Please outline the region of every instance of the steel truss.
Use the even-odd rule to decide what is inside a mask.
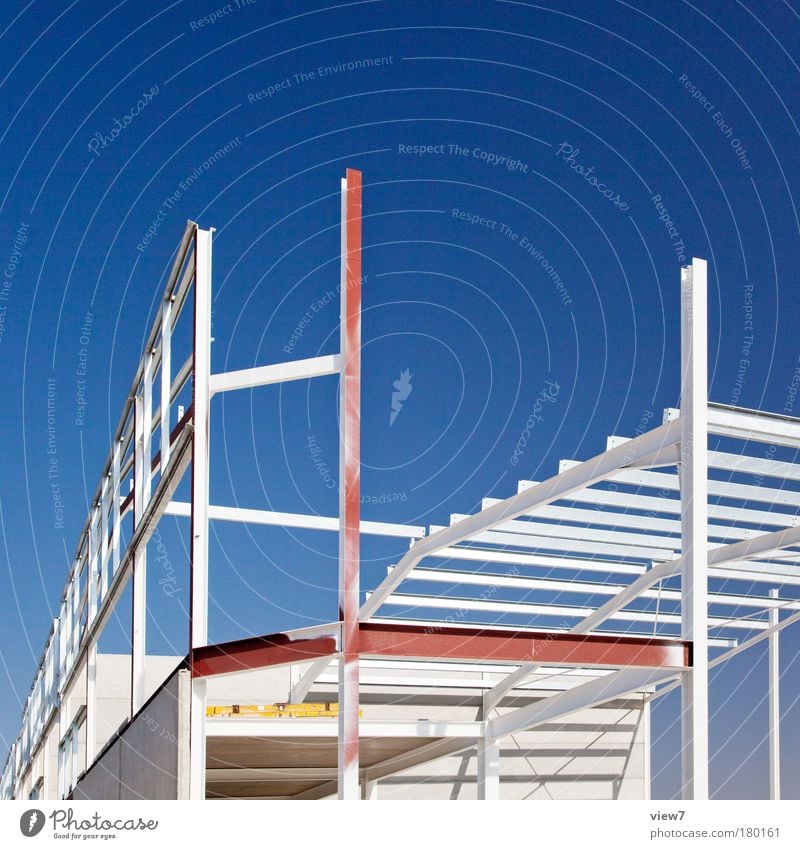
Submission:
[[[189,518],[191,591],[188,663],[192,676],[189,796],[205,797],[205,739],[209,722],[224,730],[226,719],[206,719],[207,679],[275,665],[298,665],[288,699],[301,703],[315,683],[334,675],[339,686],[338,768],[324,789],[342,799],[374,798],[375,780],[410,765],[407,758],[365,769],[359,765],[359,674],[379,669],[406,682],[419,670],[453,671],[483,691],[482,719],[451,726],[448,739],[425,745],[414,757],[432,759],[477,745],[481,799],[500,796],[499,739],[637,691],[656,698],[680,685],[682,694],[683,796],[708,798],[708,669],[768,638],[770,647],[770,793],[779,799],[778,633],[800,618],[800,603],[778,589],[800,585],[800,516],[799,465],[745,452],[749,445],[800,448],[800,419],[710,404],[707,397],[706,262],[697,258],[681,272],[681,410],[666,410],[663,424],[632,439],[612,435],[605,451],[586,461],[564,460],[557,474],[544,481],[520,481],[518,491],[504,500],[487,499],[475,515],[453,514],[447,526],[420,527],[360,520],[361,172],[348,169],[341,187],[341,329],[339,354],[222,373],[211,371],[212,232],[188,222],[100,478],[23,716],[22,729],[3,770],[2,796],[16,796],[48,729],[58,722],[60,739],[67,726],[63,700],[79,675],[86,674],[86,764],[97,755],[95,720],[97,641],[129,580],[132,585],[131,717],[146,700],[146,545],[164,514]],[[227,392],[339,374],[341,483],[339,517],[322,517],[210,504],[210,417],[213,397]],[[339,533],[339,621],[319,627],[208,645],[208,538],[210,521],[254,523]],[[408,538],[409,550],[360,604],[359,545],[361,533]],[[544,671],[592,670],[590,680],[524,707],[498,712],[507,696],[547,686]],[[192,304],[193,352],[176,370],[171,358],[173,330],[188,304]],[[191,501],[172,500],[179,483],[191,465]],[[708,436],[739,442],[742,453],[709,449]],[[192,403],[180,417],[173,412],[176,400],[191,383]],[[767,595],[751,592],[755,581],[771,586]],[[740,582],[739,592],[729,592],[722,582]],[[757,476],[757,485],[741,481],[743,475]],[[709,649],[726,649],[710,660]],[[442,591],[421,593],[426,584]]]

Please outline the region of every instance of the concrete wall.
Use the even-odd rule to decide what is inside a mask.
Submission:
[[[96,665],[96,752],[91,753],[90,763],[96,753],[102,750],[106,743],[129,718],[130,708],[131,674],[131,655],[107,654],[98,653]],[[148,699],[173,671],[182,659],[177,656],[147,655],[145,667],[145,691]]]
[[[71,796],[76,799],[170,799],[185,798],[187,785],[189,730],[190,680],[188,670],[175,671],[127,727],[119,734],[77,784]]]

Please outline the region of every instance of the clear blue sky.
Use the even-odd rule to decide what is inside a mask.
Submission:
[[[5,2],[0,13],[2,136],[0,196],[0,330],[4,409],[0,490],[0,625],[3,749],[10,743],[117,418],[157,302],[167,264],[188,217],[216,228],[213,366],[217,371],[336,351],[338,277],[338,184],[347,165],[364,171],[364,491],[366,519],[445,524],[450,513],[475,510],[481,497],[511,495],[518,479],[553,474],[560,458],[585,458],[603,450],[607,433],[632,434],[641,421],[678,401],[678,267],[694,254],[710,260],[710,385],[713,400],[782,411],[798,361],[797,168],[800,10],[792,3],[622,3],[266,2]],[[336,471],[335,380],[214,401],[212,501],[333,515],[337,500],[320,462]],[[219,640],[336,618],[334,537],[216,526],[211,555],[211,639]],[[747,797],[766,782],[766,666],[760,649],[728,666],[716,679],[714,699],[712,783],[721,797]],[[151,569],[153,616],[147,651],[185,653],[186,526],[169,519],[161,530],[162,560]],[[798,634],[784,637],[785,794],[800,797],[798,723]],[[663,704],[654,720],[654,795],[671,796],[678,790],[674,702]],[[363,588],[375,587],[404,544],[364,540]],[[514,446],[547,380],[560,387],[517,466],[510,463]],[[390,426],[393,384],[407,368],[413,389]],[[55,455],[64,521],[54,510],[48,472]],[[120,648],[120,621],[100,648]],[[48,434],[48,390],[54,391],[52,432]],[[164,591],[167,560],[175,572]]]

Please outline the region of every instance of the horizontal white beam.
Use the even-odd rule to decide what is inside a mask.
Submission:
[[[628,589],[630,585],[611,584],[567,579],[540,578],[515,575],[435,569],[414,568],[406,580],[462,585],[501,587],[522,590],[552,591],[569,594],[602,595],[614,596]],[[763,596],[738,595],[725,593],[708,593],[709,604],[751,607],[760,610],[774,608],[800,610],[800,602],[794,602]],[[681,590],[662,588],[639,592],[634,597],[681,601]],[[644,574],[659,580],[656,570],[650,570]]]
[[[580,523],[592,526],[604,526],[622,530],[644,530],[674,534],[680,534],[680,523],[677,519],[660,518],[648,515],[595,509],[586,509],[574,506],[564,507],[548,505],[539,509],[531,514],[527,514],[530,518],[556,520],[560,522]],[[714,537],[729,541],[748,538],[757,534],[755,530],[727,525],[709,525],[709,538]],[[485,498],[481,500],[483,509],[498,503],[499,499]]]
[[[709,478],[708,483],[708,494],[712,496],[796,507],[800,507],[800,492],[746,484],[730,483]],[[623,470],[609,476],[609,480],[628,485],[679,492],[678,474],[637,470],[631,471]],[[562,472],[580,465],[580,461],[562,460],[559,467]]]
[[[459,627],[443,620],[390,616],[373,617],[366,622],[380,624],[412,625],[435,629],[442,626],[453,627]],[[628,631],[604,630],[596,633],[604,637],[615,637],[633,640],[648,640],[654,638],[652,633],[645,634]],[[709,645],[727,648],[738,645],[738,638],[709,638]],[[478,626],[474,624],[462,623],[467,624],[470,629],[477,627],[484,631],[509,631],[509,625],[496,625],[482,623]],[[521,632],[542,633],[540,628],[514,625],[513,630]],[[570,628],[548,627],[546,632],[554,634],[567,634],[572,632]],[[658,638],[680,640],[679,636],[666,635]],[[517,664],[509,663],[511,667]]]
[[[620,467],[652,453],[667,445],[675,444],[680,439],[680,425],[676,422],[668,422],[638,437],[630,443],[592,458],[566,474],[558,475],[530,489],[511,496],[498,504],[415,543],[393,571],[370,596],[362,607],[358,618],[363,620],[371,618],[397,586],[422,558],[434,552],[461,542],[501,523],[518,517],[537,507],[566,497],[572,492],[586,487],[607,477]]]
[[[271,526],[278,526],[339,532],[339,520],[335,518],[303,514],[287,513],[245,508],[209,505],[209,519],[220,521],[228,521]],[[425,528],[416,526],[379,522],[361,521],[361,532],[365,534],[416,539],[425,536]],[[191,504],[174,501],[169,504],[166,513],[174,516],[189,517],[191,513]]]
[[[611,543],[628,546],[639,546],[665,550],[674,552],[680,549],[680,538],[656,535],[615,531],[604,528],[581,527],[575,525],[555,524],[525,519],[517,519],[497,525],[495,531],[538,537],[550,537]],[[466,518],[465,514],[451,514],[451,524]]]
[[[338,725],[336,718],[273,718],[247,719],[232,717],[207,717],[206,721],[207,737],[329,737],[336,738]],[[481,735],[483,725],[480,721],[392,720],[369,720],[361,719],[359,723],[360,737],[477,737]]]
[[[240,389],[253,388],[283,382],[331,375],[339,373],[341,366],[341,358],[339,354],[263,366],[210,375],[210,394]]]
[[[708,433],[800,449],[800,421],[788,417],[748,410],[727,408],[721,405],[708,404]]]
[[[498,545],[510,548],[550,551],[554,552],[595,554],[651,561],[667,559],[670,553],[677,557],[677,551],[654,547],[632,546],[583,540],[565,537],[541,536],[517,533],[507,533],[490,529],[468,537],[464,541],[487,545]],[[428,529],[432,536],[441,530],[443,526],[431,525]]]
[[[595,608],[585,607],[523,602],[510,602],[442,596],[431,596],[395,593],[386,600],[386,606],[398,606],[406,608],[426,608],[471,611],[487,613],[503,613],[536,616],[584,618],[594,613]],[[605,618],[612,620],[649,623],[680,624],[681,618],[679,613],[655,613],[640,611],[618,610]],[[708,628],[726,628],[749,631],[764,630],[769,626],[765,619],[737,619],[708,616]]]
[[[596,558],[584,559],[490,549],[474,547],[452,546],[427,555],[433,558],[488,563],[495,563],[511,565],[539,566],[551,569],[571,569],[608,573],[638,575],[645,569],[641,564],[616,562]]]
[[[734,454],[716,451],[708,451],[708,467],[716,469],[746,474],[759,475],[790,480],[800,481],[800,464],[792,463],[744,454]],[[608,436],[606,448],[610,449],[630,441],[630,437],[616,436]]]
[[[246,768],[208,768],[205,773],[207,783],[211,784],[226,782],[234,782],[239,783],[273,781],[278,780],[290,782],[294,780],[306,783],[309,779],[330,780],[335,779],[337,775],[337,767],[279,767]],[[287,788],[291,796],[291,787]]]
[[[680,499],[670,498],[599,489],[583,489],[572,493],[563,500],[596,505],[602,509],[606,507],[618,507],[624,509],[680,515]],[[764,511],[710,504],[707,511],[710,518],[730,521],[782,527],[800,525],[800,516],[791,513],[775,511]],[[518,491],[524,491],[538,485],[537,481],[519,480]],[[540,513],[536,511],[527,515],[535,516]]]

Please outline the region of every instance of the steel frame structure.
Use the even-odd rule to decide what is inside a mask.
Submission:
[[[206,719],[207,682],[210,677],[277,665],[305,664],[287,696],[298,702],[335,667],[339,690],[338,769],[328,788],[342,799],[374,798],[374,781],[403,764],[360,768],[359,669],[382,668],[404,680],[420,668],[481,669],[482,717],[420,755],[432,758],[477,745],[479,798],[498,798],[500,738],[637,691],[655,699],[679,685],[682,693],[682,781],[684,798],[708,799],[708,670],[764,639],[770,640],[770,795],[780,798],[778,634],[800,618],[800,601],[780,596],[779,588],[800,586],[800,490],[760,484],[763,478],[800,482],[800,465],[743,453],[749,443],[800,449],[800,419],[710,404],[707,391],[706,262],[697,258],[681,271],[681,410],[666,410],[663,424],[632,439],[611,436],[605,451],[584,462],[563,461],[557,474],[544,481],[520,481],[517,492],[504,500],[486,499],[475,515],[452,514],[448,526],[419,527],[360,520],[361,173],[348,168],[341,187],[341,326],[339,354],[224,373],[210,370],[212,232],[189,222],[177,252],[162,301],[122,412],[25,710],[20,734],[6,761],[0,788],[5,799],[16,796],[47,728],[58,722],[60,739],[72,728],[62,698],[85,672],[86,766],[97,754],[95,719],[97,641],[127,582],[132,584],[131,718],[145,701],[147,543],[164,514],[190,519],[190,620],[187,661],[192,675],[189,787],[192,799],[205,797],[205,740],[208,723],[224,729],[226,721]],[[210,504],[211,399],[220,393],[339,374],[340,516],[331,518]],[[331,624],[215,645],[208,645],[208,539],[211,520],[337,531],[339,538],[339,617]],[[408,538],[409,550],[360,604],[359,544],[361,533]],[[543,669],[595,670],[593,679],[521,708],[497,711],[505,698],[529,690]],[[193,305],[193,352],[176,371],[172,362],[172,334],[182,311]],[[193,402],[180,417],[172,412],[176,399],[191,380]],[[709,450],[708,436],[741,443],[742,453]],[[191,501],[172,500],[178,485],[191,464]],[[710,586],[720,580],[743,583],[738,594]],[[401,592],[406,585],[444,587],[440,593]],[[766,596],[751,591],[755,581],[772,585]],[[493,625],[497,617],[515,617],[515,624]],[[758,476],[758,486],[740,481],[747,474]],[[576,604],[559,604],[561,596],[578,597]],[[480,587],[493,587],[491,595],[474,596]],[[133,474],[133,485],[127,493],[122,483]]]

